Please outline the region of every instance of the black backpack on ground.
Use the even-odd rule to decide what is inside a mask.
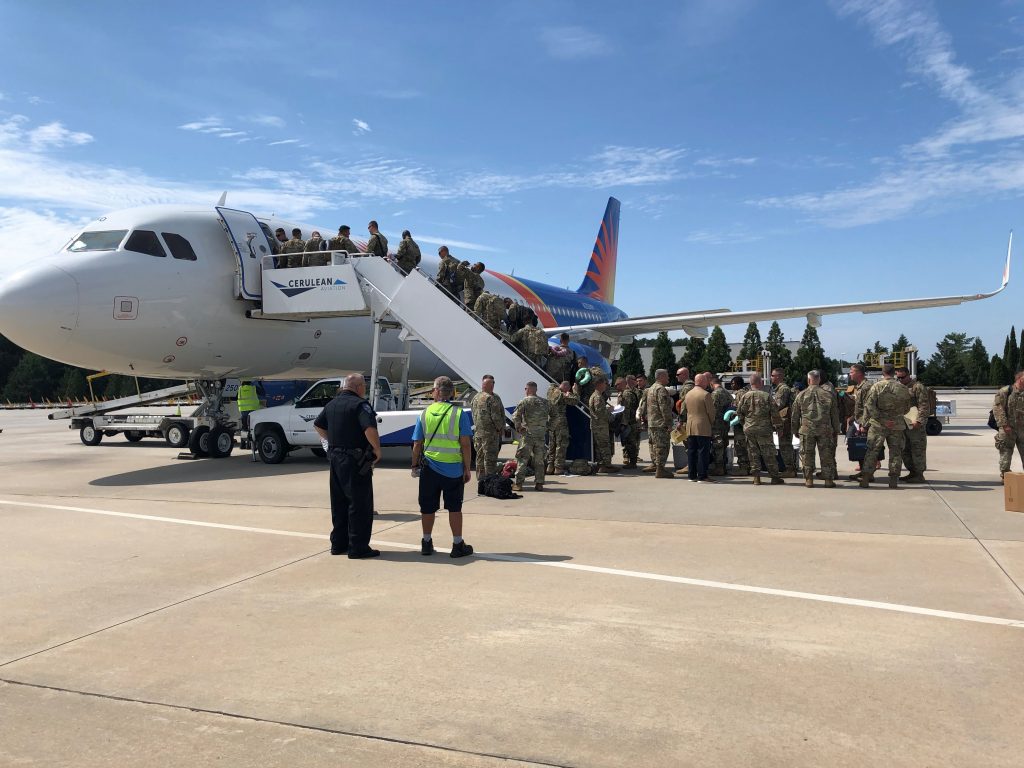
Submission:
[[[521,498],[512,492],[512,488],[513,482],[511,478],[506,478],[499,474],[492,474],[481,477],[478,483],[478,494],[482,496],[486,496],[498,499],[508,499]]]

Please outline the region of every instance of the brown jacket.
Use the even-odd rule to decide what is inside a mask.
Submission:
[[[710,437],[712,433],[712,426],[714,419],[714,408],[712,395],[704,389],[699,387],[694,387],[685,395],[685,405],[687,416],[687,431],[690,436],[705,436]]]

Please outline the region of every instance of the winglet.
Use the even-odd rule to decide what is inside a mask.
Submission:
[[[226,203],[227,191],[224,191],[220,197],[216,206],[220,207],[224,206]]]
[[[1003,274],[1001,285],[999,290],[1001,290],[1008,285],[1010,278],[1010,270],[1012,251],[1012,244],[1013,230],[1010,231],[1008,246],[1006,261]]]

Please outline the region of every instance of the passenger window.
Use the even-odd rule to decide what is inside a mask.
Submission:
[[[137,230],[133,232],[124,246],[125,250],[160,257],[166,257],[166,253],[155,232],[147,230]]]
[[[197,261],[197,257],[192,247],[187,239],[182,236],[175,233],[162,232],[161,234],[164,240],[171,252],[173,258],[183,260]]]
[[[127,230],[114,230],[112,231],[91,231],[83,232],[68,245],[67,250],[71,252],[77,252],[111,250],[115,250],[127,234]]]

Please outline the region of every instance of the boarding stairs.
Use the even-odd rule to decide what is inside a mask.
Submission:
[[[546,372],[418,268],[406,276],[388,259],[373,255],[332,252],[330,266],[278,269],[270,257],[263,260],[263,307],[259,316],[269,319],[306,319],[337,316],[370,315],[374,321],[374,366],[378,359],[378,339],[382,327],[401,325],[406,339],[419,341],[471,386],[476,387],[486,373],[495,376],[495,390],[509,413],[523,397],[526,381],[537,381],[539,395],[543,398],[552,379]],[[590,419],[583,408],[570,408],[567,413],[573,438],[569,458],[591,458]],[[353,279],[360,291],[344,289]],[[305,289],[309,289],[288,297],[285,292]],[[371,371],[371,381],[376,381],[376,374]]]

